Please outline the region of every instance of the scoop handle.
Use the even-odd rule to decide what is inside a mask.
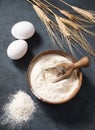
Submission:
[[[88,57],[84,57],[77,62],[73,64],[73,68],[76,69],[76,68],[87,67],[90,65],[90,61]]]

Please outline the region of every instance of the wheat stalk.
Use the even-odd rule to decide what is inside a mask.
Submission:
[[[63,47],[62,46],[59,41],[58,36],[59,38],[57,31],[58,31],[58,27],[56,23],[55,23],[49,18],[45,12],[43,12],[43,10],[37,6],[35,5],[33,5],[33,7],[36,12],[41,20],[44,24],[46,28],[49,35],[55,44],[56,46],[56,43],[59,43],[59,46]]]
[[[47,1],[47,0],[44,0],[45,2],[48,3],[50,6],[58,10],[60,13],[67,17],[68,19],[70,19],[71,21],[76,22],[81,24],[81,22],[89,23],[89,21],[85,19],[79,17],[72,14],[71,13],[63,9],[61,9]],[[83,24],[83,23],[82,24]]]
[[[66,40],[71,52],[72,52],[73,55],[74,53],[74,52],[72,48],[73,45],[78,51],[79,51],[77,47],[76,48],[76,43],[77,43],[83,48],[84,48],[85,51],[90,53],[95,56],[95,52],[93,48],[91,47],[86,39],[81,32],[82,31],[83,31],[88,34],[90,34],[90,35],[95,37],[95,34],[89,31],[78,24],[72,22],[64,18],[60,17],[58,17],[58,16],[54,14],[55,16],[55,18],[57,22],[61,33],[62,33]],[[64,10],[61,10],[57,7],[50,3],[46,0],[43,1],[45,1],[51,6],[58,10],[66,16],[71,20],[74,21],[72,20],[77,21],[78,19],[78,23],[80,19],[80,21],[89,22],[87,21],[86,20],[73,15]],[[72,30],[69,29],[73,28],[72,29]],[[76,35],[73,35],[74,34]]]
[[[44,4],[44,3],[39,0],[27,0],[29,3],[33,5],[34,3],[36,5],[43,10],[46,14],[51,13],[52,14],[53,13],[48,7],[48,6]]]
[[[39,0],[28,0],[33,6],[34,9],[41,20],[44,24],[46,28],[49,35],[55,44],[58,43],[63,49],[64,47],[64,42],[62,46],[62,42],[63,38],[65,38],[67,42],[69,48],[72,54],[74,54],[73,47],[76,48],[80,53],[80,50],[78,49],[78,45],[82,48],[87,52],[92,55],[95,56],[95,51],[92,47],[88,42],[85,37],[83,33],[90,35],[95,37],[95,34],[88,30],[84,27],[83,22],[85,22],[89,23],[89,21],[85,19],[83,19],[72,14],[67,11],[66,11],[62,9],[62,10],[50,3],[46,0],[43,0],[48,3],[46,4],[44,3]],[[61,13],[68,18],[68,19],[59,16],[54,13],[49,7],[50,6],[56,9]],[[70,5],[64,2],[62,3],[64,3],[71,7]],[[53,20],[51,19],[52,17],[50,16],[53,16]],[[61,1],[63,0],[59,0]],[[80,23],[81,21],[81,25]],[[61,35],[61,39],[60,37]]]
[[[87,18],[85,19],[89,21],[87,22],[95,23],[95,11],[86,10],[75,6],[73,6],[67,3],[63,0],[58,0],[60,1],[66,5],[70,7],[76,12],[85,18]]]
[[[56,20],[59,26],[60,30],[60,31],[63,35],[67,41],[67,43],[70,43],[68,45],[71,49],[70,49],[72,53],[73,51],[72,50],[71,44],[73,47],[73,43],[75,46],[77,42],[83,49],[84,47],[84,50],[90,53],[95,56],[95,52],[93,48],[91,47],[86,39],[81,32],[81,28],[79,27],[82,27],[65,19],[61,17],[58,17],[56,14]]]

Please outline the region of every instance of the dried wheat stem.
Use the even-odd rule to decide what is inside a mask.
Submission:
[[[47,8],[47,5],[46,5],[42,2],[39,0],[26,0],[31,3],[31,2],[36,4],[36,5],[40,7],[40,6],[46,8]]]
[[[39,0],[27,0],[32,4],[31,2],[33,2],[46,13],[46,16],[47,14],[49,18],[50,17],[54,18],[55,13],[45,4]]]
[[[74,21],[75,22],[83,25],[83,22],[88,23],[89,23],[89,21],[83,18],[81,18],[72,14],[69,12],[63,9],[61,9],[47,1],[48,0],[44,0],[45,2],[49,4],[49,5],[57,10],[62,14],[72,21]]]
[[[86,10],[73,6],[72,5],[72,9],[83,16],[91,22],[95,23],[95,12],[93,13],[90,12]]]
[[[95,34],[86,29],[83,25],[83,21],[84,22],[88,22],[89,24],[88,20],[83,19],[78,17],[74,15],[69,13],[68,11],[62,10],[61,10],[57,7],[53,5],[46,0],[43,0],[49,4],[47,5],[39,0],[28,0],[33,6],[34,9],[41,20],[44,24],[46,28],[49,35],[53,41],[53,42],[59,44],[63,49],[63,46],[60,41],[60,34],[66,39],[68,46],[70,49],[73,55],[73,51],[72,46],[74,46],[78,50],[77,46],[79,45],[80,46],[87,52],[95,56],[95,51],[88,42],[83,34],[84,31],[86,35],[87,34],[90,34],[91,36],[95,36]],[[54,8],[61,12],[62,14],[68,18],[68,19],[61,17],[56,14],[50,9],[48,5],[49,5]],[[66,4],[72,8],[74,6],[72,6],[68,4]],[[52,18],[51,15],[52,15],[54,19],[52,21],[51,18]],[[77,23],[79,22],[82,22],[81,24]],[[61,1],[63,0],[59,0]],[[61,39],[62,41],[62,38]]]
[[[53,11],[48,7],[49,6],[45,4],[39,0],[28,0],[30,3],[33,2],[39,7],[46,13],[49,15],[49,13],[53,14]]]
[[[67,11],[63,10],[60,10],[60,12],[72,21],[76,23],[82,24],[82,25],[86,23],[90,23],[88,21],[88,20],[81,18],[72,14]],[[83,23],[84,21],[85,23]]]
[[[72,49],[70,43],[72,44],[73,42],[73,44],[78,43],[85,51],[90,53],[91,54],[95,56],[95,51],[94,50],[89,44],[81,32],[81,29],[84,31],[86,30],[83,30],[85,28],[80,28],[82,27],[80,25],[73,23],[70,21],[58,16],[56,16],[56,20],[59,26],[60,30],[60,31],[63,35],[67,41],[67,43],[72,53]]]
[[[61,2],[70,7],[72,6],[63,0],[58,0]]]
[[[70,7],[76,12],[82,16],[87,20],[90,22],[95,23],[95,11],[91,11],[79,8],[71,5],[67,3],[63,0],[58,0],[60,1],[66,5]]]
[[[58,32],[57,32],[59,29],[58,25],[51,20],[47,15],[44,11],[43,13],[43,10],[38,7],[39,6],[33,5],[33,7],[39,17],[44,24],[46,28],[49,35],[55,44],[55,46],[58,42],[59,46],[63,47],[62,46],[62,44],[60,44],[60,41],[58,37],[59,37],[58,34]]]
[[[83,31],[88,34],[94,37],[95,37],[95,34],[89,31],[80,25],[69,20],[65,18],[61,17],[59,17],[59,20],[63,22],[63,23],[69,27],[72,27],[70,28],[78,31]],[[60,25],[59,24],[59,26],[60,26]]]

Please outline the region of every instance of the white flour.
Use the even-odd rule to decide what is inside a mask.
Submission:
[[[56,64],[61,63],[59,62],[72,63],[70,60],[62,56],[55,54],[50,54],[42,57],[36,62],[31,71],[31,82],[32,88],[37,95],[42,98],[46,100],[56,102],[60,101],[65,98],[69,95],[73,93],[72,92],[78,87],[79,80],[78,77],[74,76],[74,72],[73,74],[70,78],[62,80],[62,81],[55,83],[51,82],[55,79],[56,79],[56,73],[54,72],[55,73],[50,73],[44,70],[47,68],[52,67]]]
[[[35,110],[35,106],[33,101],[29,95],[24,92],[20,90],[21,91],[19,91],[15,94],[10,97],[10,102],[5,105],[3,109],[4,111],[4,116],[3,114],[1,123],[4,125],[8,124],[15,128],[17,124],[18,125],[21,125],[29,120]]]

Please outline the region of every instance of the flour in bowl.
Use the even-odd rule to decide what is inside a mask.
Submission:
[[[49,73],[49,72],[44,70],[47,68],[49,68],[54,66],[54,65],[62,62],[67,63],[73,63],[70,60],[60,55],[56,54],[49,54],[44,56],[43,56],[37,60],[33,67],[31,71],[30,78],[30,82],[32,87],[31,89],[38,97],[42,98],[47,101],[57,103],[55,102],[59,102],[66,98],[74,92],[77,88],[79,83],[79,79],[77,75],[76,77],[74,72],[71,77],[67,79],[62,80],[58,82],[54,83],[52,81],[57,78],[56,72]]]

